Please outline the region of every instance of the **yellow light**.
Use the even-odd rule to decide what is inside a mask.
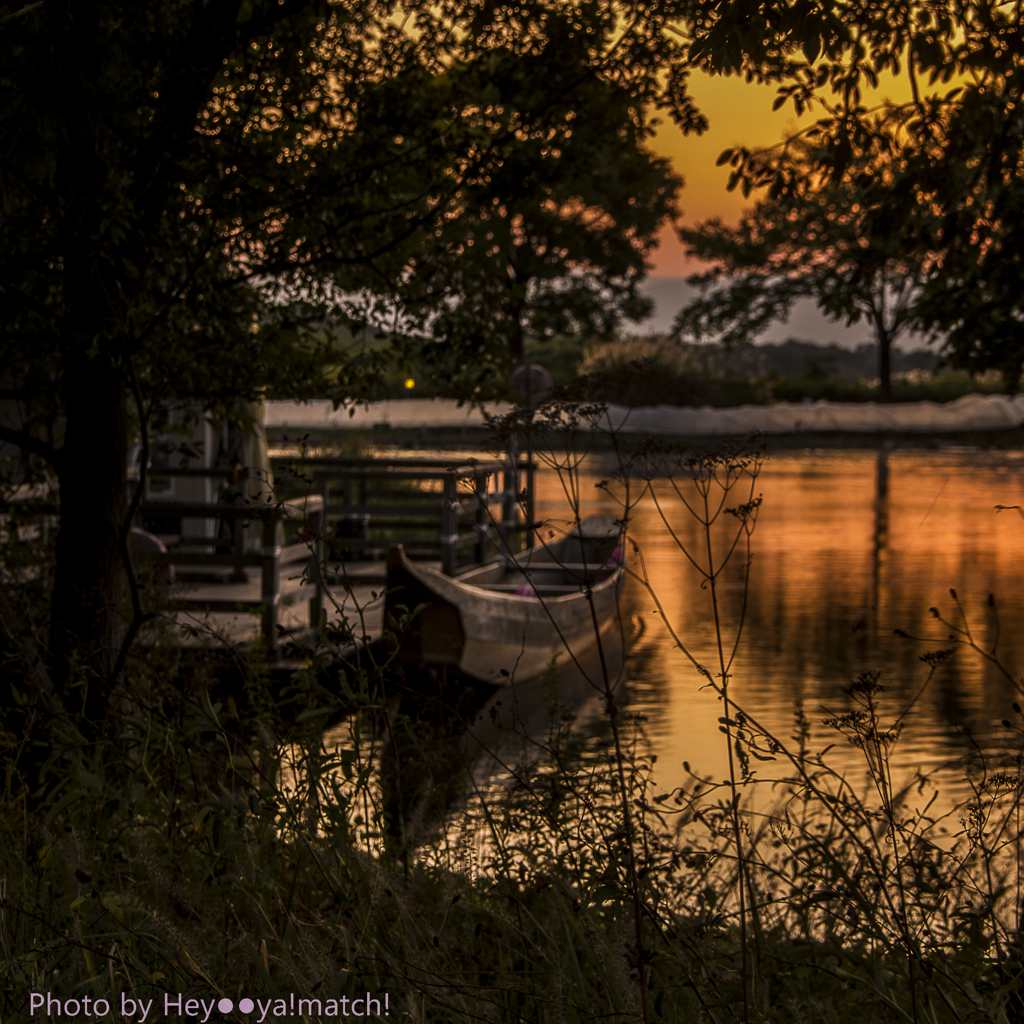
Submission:
[[[415,384],[414,379],[410,378],[406,378],[404,381],[404,385],[405,389],[410,390],[414,388]]]

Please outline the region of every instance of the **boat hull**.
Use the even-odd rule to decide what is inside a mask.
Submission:
[[[399,661],[424,665],[452,665],[471,677],[494,684],[504,684],[536,678],[552,667],[580,658],[596,644],[598,635],[615,615],[624,573],[619,565],[598,582],[558,596],[531,596],[492,592],[411,562],[396,548],[389,563],[388,608],[392,613],[404,608],[412,616],[409,629],[404,633],[399,652]]]

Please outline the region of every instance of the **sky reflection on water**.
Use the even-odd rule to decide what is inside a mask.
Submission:
[[[816,748],[836,741],[834,756],[855,775],[862,773],[860,754],[820,723],[826,717],[853,707],[843,689],[862,672],[881,671],[887,720],[894,718],[916,699],[894,753],[895,777],[935,770],[943,789],[964,792],[963,769],[954,763],[972,751],[974,741],[1010,752],[1020,745],[1020,733],[1001,726],[1003,718],[1020,721],[1010,708],[1021,689],[975,651],[961,649],[929,679],[922,653],[952,646],[948,629],[928,612],[932,606],[956,626],[964,623],[948,588],[954,587],[973,634],[983,649],[996,651],[1015,681],[1024,669],[1024,598],[1020,587],[1024,522],[1015,511],[997,513],[994,506],[1024,504],[1024,453],[954,448],[897,450],[801,450],[771,454],[755,487],[764,500],[753,539],[750,589],[743,632],[732,671],[731,696],[785,740],[792,734],[798,707],[812,720]],[[631,583],[624,594],[624,611],[641,616],[646,629],[633,654],[630,706],[646,716],[648,737],[659,760],[656,779],[667,789],[686,782],[682,761],[720,780],[727,771],[726,750],[717,726],[722,704],[674,646],[643,589]],[[680,637],[697,659],[717,672],[711,596],[675,544],[649,492],[634,507],[630,533],[642,548],[653,585]],[[742,606],[742,550],[723,579],[720,591],[727,635],[732,637]],[[595,484],[612,470],[605,459],[593,459],[582,482],[583,514],[616,511]],[[701,551],[702,532],[673,498],[670,525],[691,552]],[[564,502],[552,473],[538,483],[538,517],[564,515]],[[761,762],[758,774],[772,778],[776,767]],[[896,628],[927,640],[908,640],[895,635]],[[668,509],[669,487],[655,484]]]

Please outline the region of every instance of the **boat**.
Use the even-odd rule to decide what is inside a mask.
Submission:
[[[397,660],[405,669],[450,666],[475,679],[498,685],[538,678],[550,668],[582,656],[595,645],[601,632],[616,616],[620,589],[624,578],[621,522],[605,515],[585,518],[563,536],[542,541],[524,553],[479,566],[456,577],[445,576],[440,570],[410,561],[399,545],[389,550],[385,622],[403,615],[411,617],[408,628],[400,632]]]

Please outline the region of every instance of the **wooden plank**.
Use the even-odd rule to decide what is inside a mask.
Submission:
[[[370,516],[371,524],[375,515],[386,516],[399,516],[406,515],[423,518],[432,517],[436,522],[439,518],[441,511],[441,499],[439,494],[437,502],[420,504],[406,503],[354,505],[348,505],[340,503],[331,505],[328,510],[328,516],[333,519],[344,518],[352,518],[364,515]]]
[[[243,612],[257,614],[261,612],[263,607],[262,602],[258,599],[222,598],[177,598],[171,600],[174,607],[181,610],[194,610],[210,612]]]
[[[195,518],[249,519],[280,518],[281,514],[275,506],[248,506],[206,503],[145,501],[140,504],[139,512],[143,515],[156,515]]]
[[[392,517],[371,518],[367,525],[369,529],[380,528],[403,528],[437,532],[440,516],[436,516],[429,519]],[[335,539],[340,542],[352,541],[358,542],[361,538],[336,536]]]
[[[282,566],[291,564],[299,561],[308,560],[313,556],[309,544],[305,542],[299,542],[294,544],[282,547],[280,553],[280,560]]]
[[[264,504],[252,505],[147,500],[141,503],[139,508],[140,514],[187,517],[192,518],[260,519],[299,520],[309,513],[320,508],[320,495],[311,495],[306,498],[285,502],[281,506]]]

